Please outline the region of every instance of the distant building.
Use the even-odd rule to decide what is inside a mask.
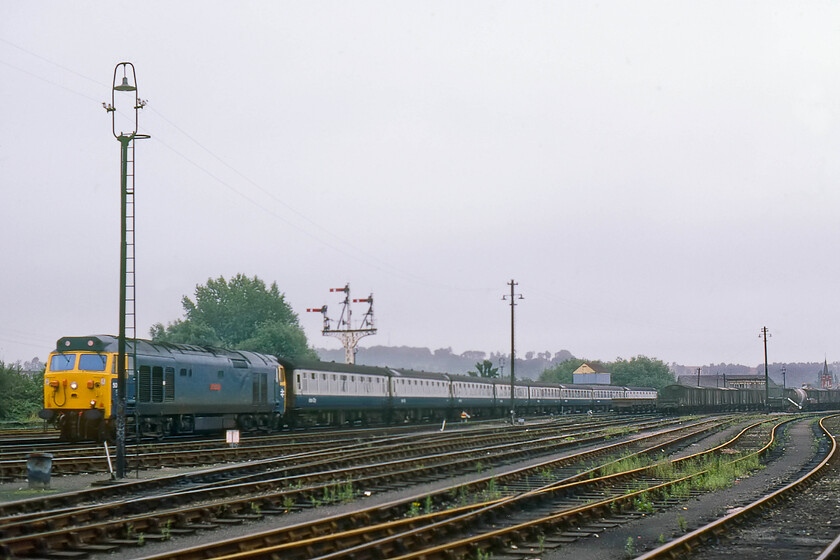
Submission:
[[[584,363],[573,372],[573,384],[586,384],[611,385],[611,373],[598,364],[591,365]]]
[[[824,363],[824,367],[822,371],[819,376],[819,383],[821,388],[826,389],[832,389],[834,384],[833,382],[834,378],[833,374],[829,370],[827,364],[827,358]]]

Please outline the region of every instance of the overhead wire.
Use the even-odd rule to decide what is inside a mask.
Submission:
[[[349,242],[343,237],[331,231],[302,212],[296,209],[228,163],[200,142],[169,118],[151,105],[146,105],[149,109],[198,147],[249,184],[313,227],[349,248],[344,249],[305,228],[295,224],[279,213],[263,205],[240,189],[221,178],[168,143],[163,141],[159,132],[146,126],[142,127],[144,133],[148,133],[153,139],[179,157],[204,173],[209,177],[250,204],[259,208],[274,218],[295,228],[300,233],[337,252],[377,270],[416,284],[465,292],[478,292],[495,290],[497,288],[468,288],[435,281],[404,270],[386,262]],[[7,44],[56,67],[104,88],[111,87],[95,79],[89,77],[7,40],[0,38],[2,42]],[[43,77],[37,74],[4,61],[0,59],[1,63],[44,82],[98,103],[94,97]]]

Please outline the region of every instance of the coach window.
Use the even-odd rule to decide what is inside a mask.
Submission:
[[[179,375],[182,376],[187,376],[187,369],[185,368],[181,368],[179,372]]]
[[[222,378],[224,377],[224,371],[222,370],[218,370],[217,375],[217,377],[221,379]]]

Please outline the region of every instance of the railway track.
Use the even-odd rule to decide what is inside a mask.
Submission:
[[[300,454],[331,447],[338,447],[348,442],[359,444],[381,440],[383,430],[344,430],[317,433],[275,434],[267,436],[245,438],[239,446],[230,447],[216,439],[190,440],[129,445],[127,451],[128,470],[145,470],[164,467],[190,467],[218,463],[234,463]],[[53,475],[66,475],[84,473],[108,473],[111,467],[104,445],[84,445],[61,444],[52,446],[34,446],[24,451],[16,449],[4,450],[0,454],[0,480],[12,480],[26,478],[26,457],[34,450],[53,454],[52,471]],[[581,431],[594,427],[621,426],[642,419],[635,417],[617,417],[613,416],[590,420],[567,420],[537,423],[527,428],[537,438],[542,429],[550,433],[560,425],[578,426]],[[457,426],[445,434],[431,433],[421,437],[433,440],[452,439],[452,432],[465,434],[466,439],[482,436],[490,438],[514,438],[517,431],[496,423],[488,426]],[[398,428],[384,431],[398,442],[419,432],[415,429]],[[430,433],[427,426],[421,433]]]
[[[444,507],[420,515],[411,508],[424,502],[421,496],[384,508],[374,508],[352,514],[224,542],[151,557],[157,560],[172,558],[359,558],[437,558],[488,557],[493,554],[526,558],[541,554],[547,548],[614,525],[640,513],[622,511],[638,507],[640,497],[703,475],[702,469],[684,476],[662,475],[657,464],[627,469],[619,466],[631,457],[657,456],[671,445],[683,441],[684,434],[669,443],[647,439],[648,444],[578,472],[568,471],[549,462],[500,477],[497,483],[505,489],[498,495],[486,487],[474,503],[459,505],[451,509]],[[688,465],[703,455],[724,455],[738,445],[751,446],[752,433],[770,433],[762,421],[752,426],[730,441],[711,450],[674,460]],[[765,453],[773,440],[766,437],[765,445],[753,453]],[[617,473],[610,470],[619,465]]]
[[[837,451],[836,437],[840,432],[840,414],[820,418],[815,430],[819,435],[819,447],[815,458],[794,481],[784,484],[741,508],[639,557],[639,560],[652,560],[677,557],[688,558],[718,559],[737,557],[743,560],[759,559],[763,560],[782,559],[788,560],[840,558],[840,522],[836,521],[840,500],[840,455]]]
[[[530,457],[552,455],[587,444],[594,448],[560,465],[555,459],[543,465],[544,469],[592,469],[586,462],[598,455],[621,453],[623,447],[644,445],[656,451],[719,427],[722,421],[707,421],[667,428],[653,423],[648,427],[637,423],[625,433],[646,429],[654,431],[654,435],[625,437],[626,441],[595,445],[594,441],[615,440],[619,434],[617,426],[602,426],[599,434],[593,426],[556,426],[554,435],[527,429],[508,429],[508,435],[497,434],[497,441],[491,443],[487,433],[476,434],[471,444],[462,433],[447,441],[433,438],[426,442],[408,441],[392,457],[380,442],[372,450],[367,442],[352,449],[328,450],[329,456],[315,453],[292,458],[299,463],[271,469],[265,464],[228,467],[223,475],[219,470],[206,471],[203,477],[180,477],[164,487],[158,480],[153,493],[140,489],[149,485],[136,483],[88,491],[59,502],[58,498],[6,504],[0,509],[0,552],[13,556],[69,554],[87,554],[191,532],[350,499],[362,491],[379,492],[392,488],[476,471],[477,465],[496,466]],[[443,503],[485,491],[495,483],[493,477],[486,477],[466,490],[449,490],[429,499],[430,503]],[[512,475],[511,484],[531,472]],[[518,434],[519,441],[509,441],[512,434]],[[413,505],[394,506],[410,510]]]

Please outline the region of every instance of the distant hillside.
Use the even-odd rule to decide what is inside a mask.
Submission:
[[[510,375],[509,355],[479,351],[467,351],[460,354],[453,353],[451,348],[442,348],[433,351],[427,348],[403,346],[399,347],[373,346],[368,348],[359,348],[356,358],[357,364],[411,369],[433,372],[464,374],[471,370],[475,371],[475,363],[488,358],[500,371],[500,375]],[[786,387],[797,387],[807,384],[818,386],[820,373],[825,365],[821,362],[806,363],[768,364],[768,372],[772,380],[779,385],[783,384],[782,367],[786,370],[785,381]],[[536,380],[544,370],[575,357],[567,349],[552,353],[547,351],[542,353],[528,352],[516,359],[516,376]],[[753,366],[723,363],[698,366],[690,366],[672,363],[668,366],[676,377],[696,374],[699,367],[703,376],[725,375],[764,374],[764,363]],[[316,352],[323,361],[344,362],[344,350],[316,348]],[[840,361],[828,364],[831,373],[840,372]],[[834,386],[838,386],[836,374]]]
[[[498,353],[488,353],[481,351],[467,351],[460,354],[454,354],[451,348],[443,348],[432,351],[428,348],[373,346],[368,348],[359,348],[356,357],[356,364],[412,369],[433,372],[464,374],[471,370],[475,371],[476,363],[488,358],[500,371],[500,375],[510,375],[509,356]],[[515,372],[517,377],[536,379],[546,369],[575,356],[566,350],[562,350],[553,354],[549,352],[538,353],[526,352],[523,357],[516,359]],[[344,349],[336,350],[317,348],[316,352],[323,361],[344,362]]]

